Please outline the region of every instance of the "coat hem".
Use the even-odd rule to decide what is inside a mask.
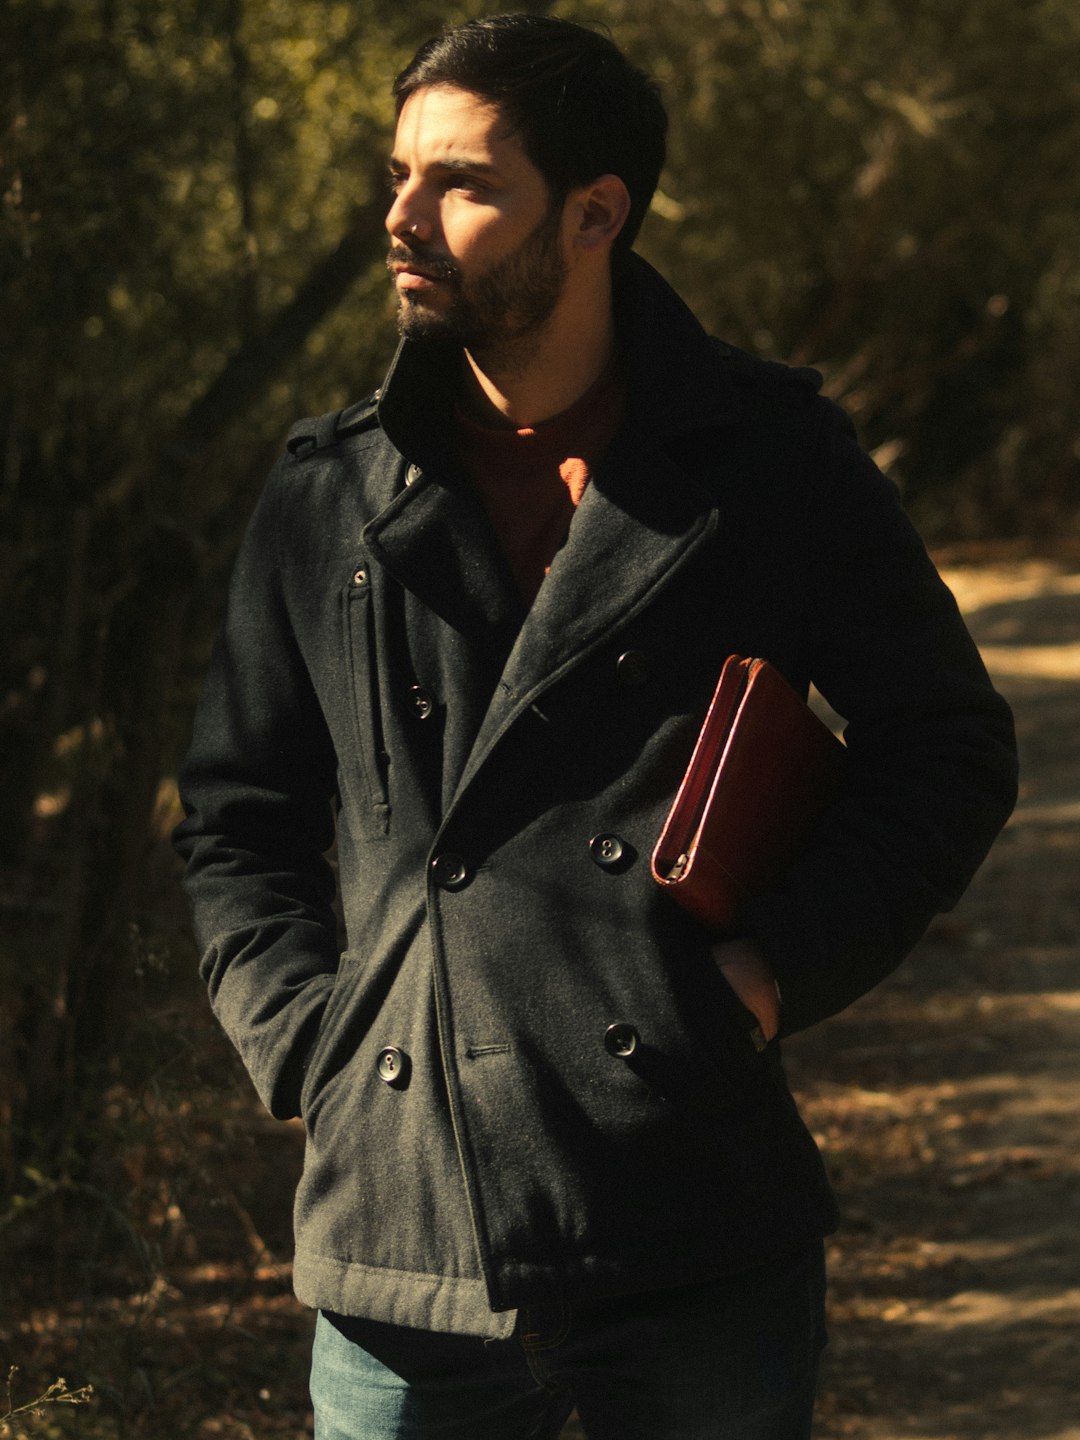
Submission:
[[[507,1339],[512,1335],[517,1319],[517,1310],[494,1312],[490,1306],[486,1286],[480,1278],[449,1276],[337,1260],[298,1250],[294,1263],[293,1284],[298,1300],[315,1309],[428,1331],[473,1335],[488,1339]]]

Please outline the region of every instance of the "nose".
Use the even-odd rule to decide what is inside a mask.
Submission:
[[[433,234],[433,224],[422,203],[419,188],[406,182],[401,185],[396,194],[385,219],[385,226],[391,236],[406,243],[414,239],[424,243],[430,242]]]

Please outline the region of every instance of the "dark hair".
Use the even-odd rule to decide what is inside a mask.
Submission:
[[[512,13],[469,21],[426,42],[393,83],[398,115],[411,94],[426,86],[445,85],[465,90],[498,107],[551,190],[553,203],[560,203],[573,188],[610,173],[621,177],[630,194],[631,208],[615,246],[628,249],[634,242],[659,179],[665,158],[667,118],[656,82],[628,61],[608,37],[580,25],[548,16]]]

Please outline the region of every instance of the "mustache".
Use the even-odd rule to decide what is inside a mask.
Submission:
[[[387,256],[387,266],[390,270],[403,266],[433,280],[454,281],[459,277],[459,268],[454,262],[444,257],[426,253],[424,247],[420,245],[407,246],[401,245],[392,245]]]

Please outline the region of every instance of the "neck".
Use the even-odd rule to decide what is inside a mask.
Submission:
[[[478,418],[489,422],[496,417],[515,428],[533,427],[569,409],[597,380],[609,364],[616,348],[609,273],[605,272],[604,283],[594,285],[589,295],[573,295],[569,289],[540,336],[529,337],[527,351],[494,353],[466,350],[466,406]]]

